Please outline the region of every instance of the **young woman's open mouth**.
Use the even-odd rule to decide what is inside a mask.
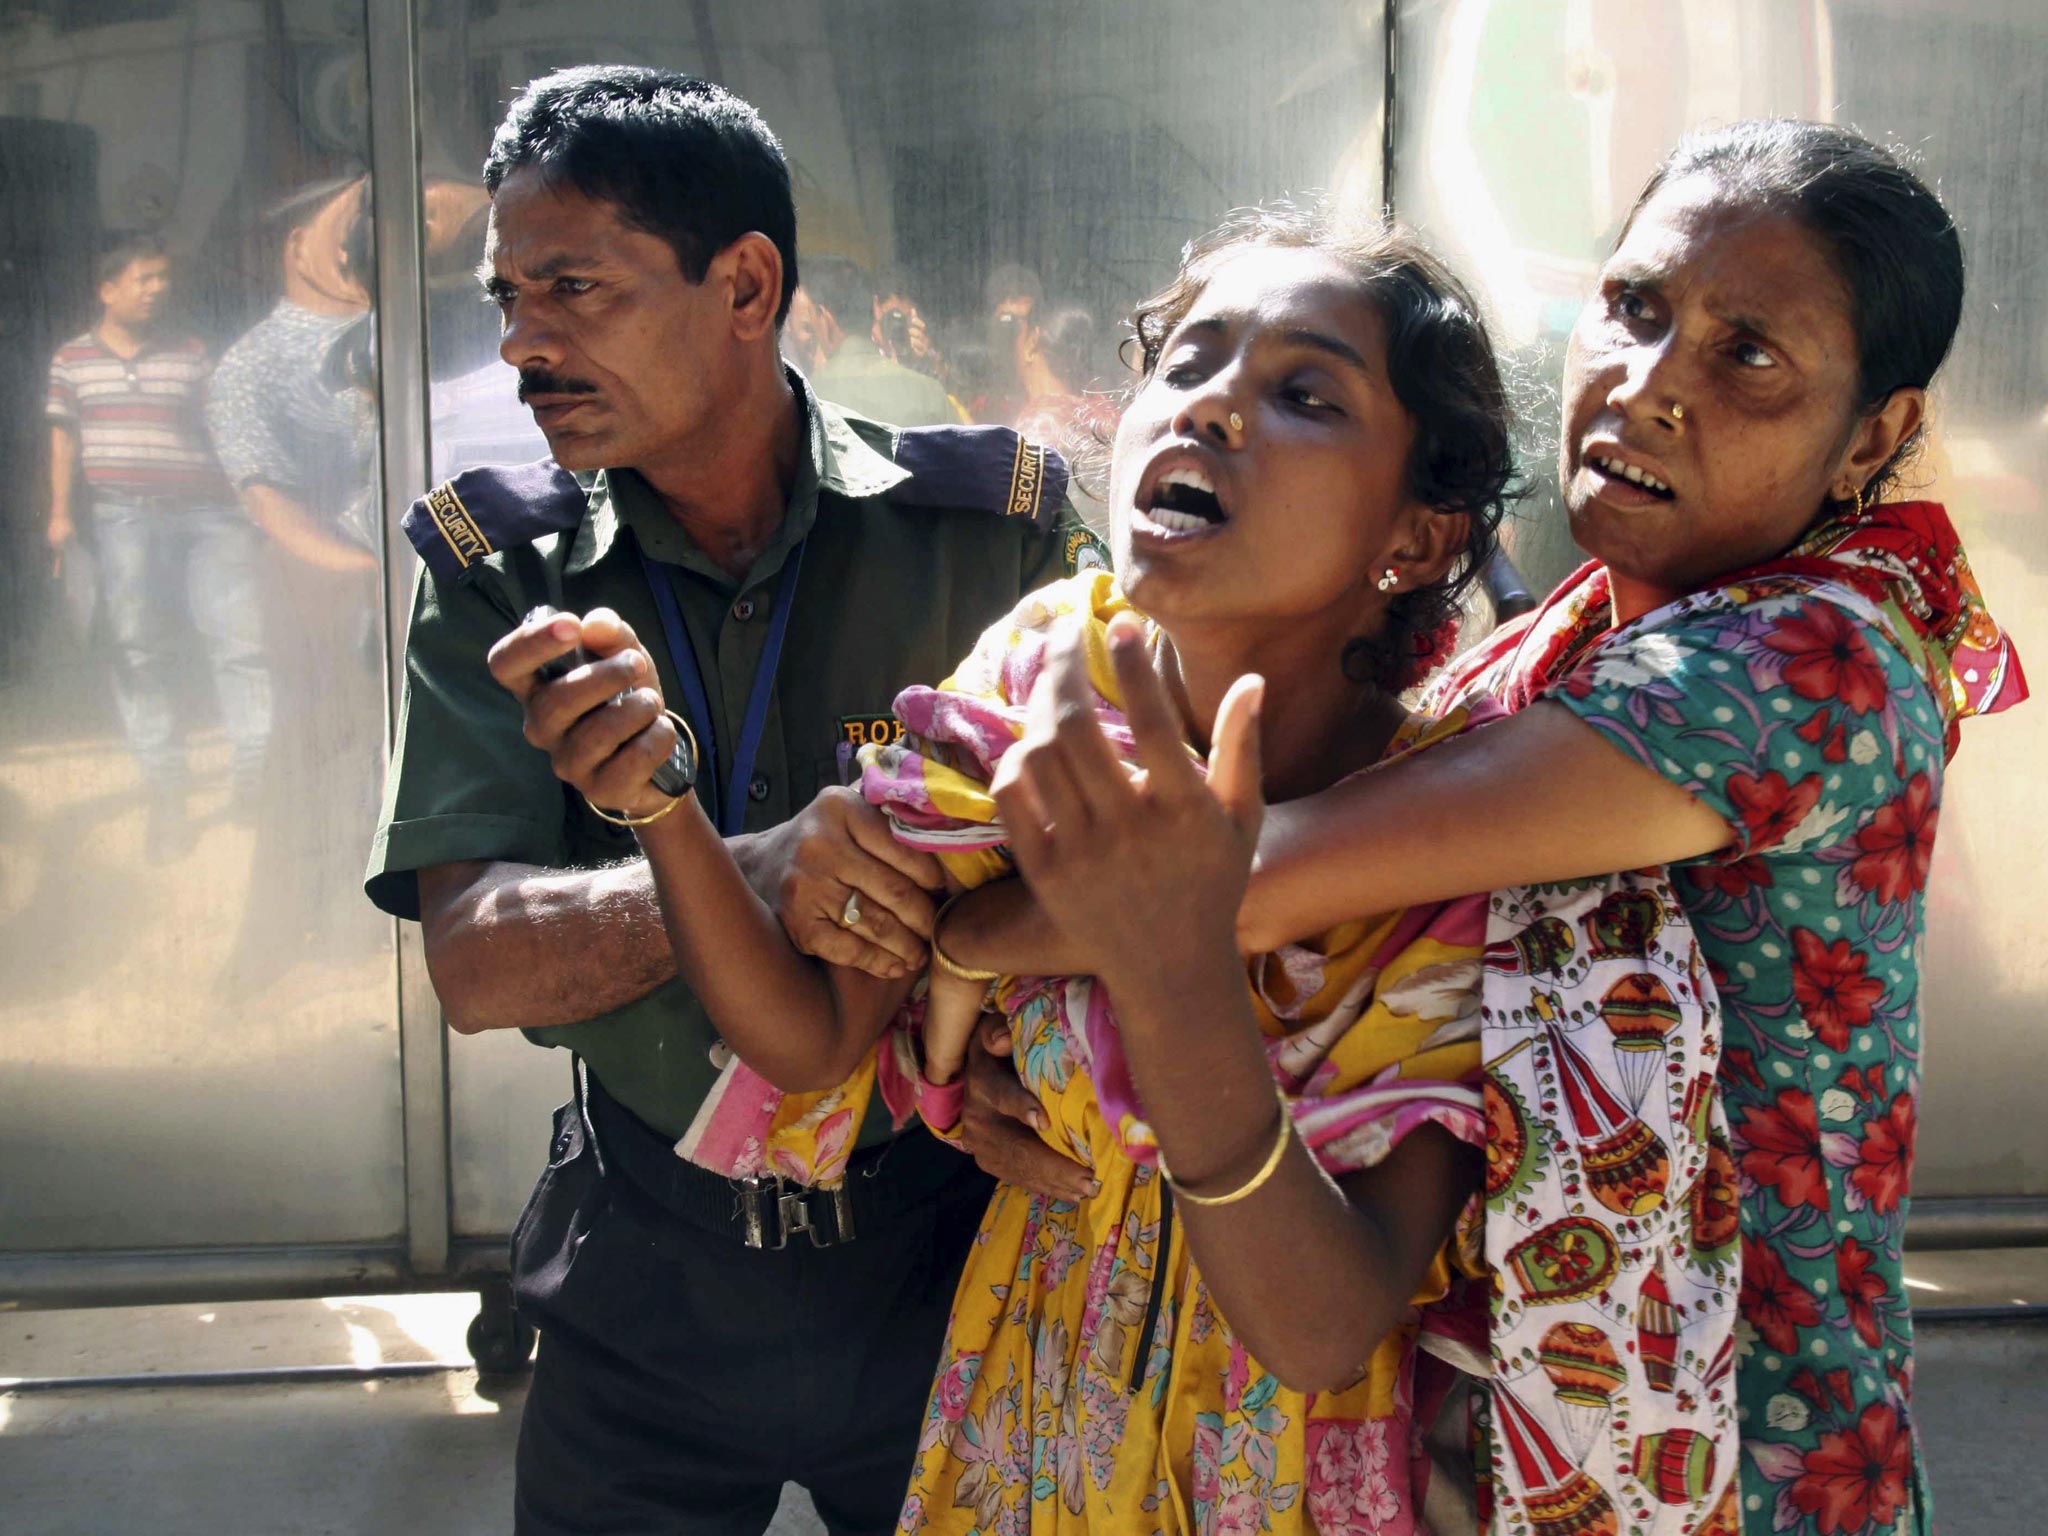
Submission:
[[[1209,536],[1221,530],[1230,520],[1211,477],[1192,457],[1176,457],[1163,468],[1147,476],[1135,498],[1131,516],[1132,534],[1160,542],[1177,543]]]

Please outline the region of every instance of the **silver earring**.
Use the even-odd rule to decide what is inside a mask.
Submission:
[[[1378,590],[1382,592],[1391,591],[1398,583],[1398,574],[1395,568],[1386,568],[1376,584]]]

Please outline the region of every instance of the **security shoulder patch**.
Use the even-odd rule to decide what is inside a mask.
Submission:
[[[464,472],[413,503],[402,519],[403,531],[438,580],[459,584],[469,580],[483,560],[498,551],[526,545],[546,535],[575,527],[586,511],[585,491],[575,478],[549,458],[528,465],[479,467]]]
[[[1064,508],[1069,479],[1068,462],[1058,451],[1025,438],[1010,428],[995,426],[940,426],[904,430],[897,435],[894,458],[911,478],[889,491],[890,499],[910,505],[984,510],[1027,519],[1046,532],[1056,528]]]

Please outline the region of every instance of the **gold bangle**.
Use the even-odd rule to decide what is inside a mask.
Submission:
[[[1001,979],[1003,972],[975,969],[962,966],[946,955],[940,944],[939,935],[944,920],[950,908],[968,892],[962,891],[949,898],[935,914],[929,947],[932,959],[943,971],[961,980],[989,982]]]
[[[652,813],[638,817],[616,815],[585,799],[592,812],[601,819],[614,825],[637,828],[655,823],[675,810],[688,795],[673,797],[666,805]]]
[[[1198,1206],[1211,1207],[1229,1205],[1250,1196],[1270,1180],[1282,1162],[1293,1132],[1293,1118],[1285,1097],[1277,1095],[1280,1113],[1279,1131],[1272,1148],[1260,1169],[1237,1188],[1221,1195],[1207,1196],[1195,1194],[1177,1181],[1168,1169],[1162,1150],[1155,1149],[1157,1165],[1161,1176],[1185,1202]]]
[[[671,813],[685,800],[689,798],[692,791],[686,791],[682,794],[670,798],[667,804],[656,811],[640,817],[623,816],[608,811],[585,798],[592,812],[601,819],[614,825],[636,828],[652,824]],[[701,763],[695,736],[685,719],[672,709],[665,708],[664,713],[690,741],[693,761]]]

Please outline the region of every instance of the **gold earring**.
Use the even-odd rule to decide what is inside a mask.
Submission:
[[[1853,499],[1856,518],[1861,519],[1865,514],[1865,500],[1862,486],[1851,484],[1851,495]]]
[[[1242,432],[1244,427],[1243,417],[1238,412],[1234,411],[1229,414],[1228,422],[1233,432]]]
[[[1382,575],[1376,583],[1377,589],[1382,592],[1388,591],[1395,587],[1398,581],[1398,571],[1394,568],[1390,567],[1385,569]]]

